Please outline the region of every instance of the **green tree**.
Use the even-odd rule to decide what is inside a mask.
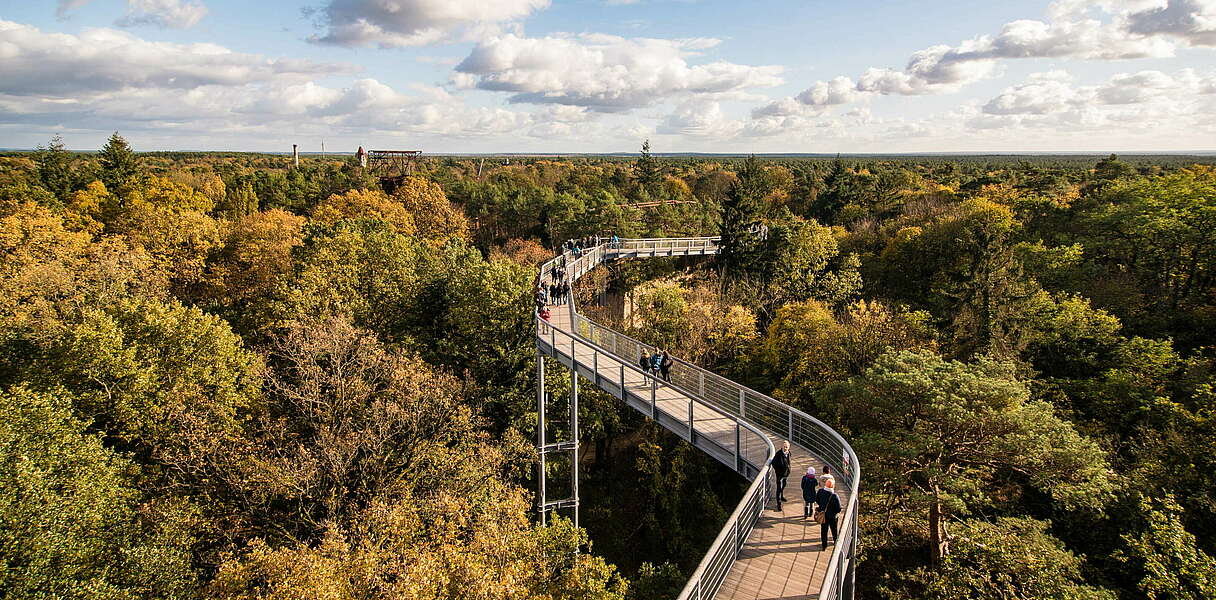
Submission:
[[[41,146],[36,150],[35,157],[38,178],[44,188],[51,192],[61,203],[66,202],[67,198],[78,186],[78,178],[75,171],[75,157],[66,150],[62,138],[56,134],[45,147]]]
[[[876,495],[900,507],[927,515],[931,558],[936,565],[949,551],[948,519],[969,513],[974,507],[991,505],[1009,492],[998,478],[998,473],[1013,473],[1023,485],[1041,487],[1062,507],[1100,507],[1112,491],[1106,460],[1097,445],[1054,414],[1051,404],[1031,400],[1027,385],[1015,378],[1013,365],[985,358],[969,364],[945,360],[930,352],[901,351],[885,354],[861,377],[831,389],[825,400],[826,407],[839,414],[858,453],[867,456],[867,472]]]
[[[123,197],[131,186],[136,184],[142,175],[142,168],[138,157],[126,141],[118,132],[114,132],[98,154],[98,161],[100,169],[100,178],[107,188]]]
[[[721,206],[721,222],[719,232],[721,239],[720,259],[724,277],[742,277],[755,266],[756,255],[762,241],[761,224],[762,202],[769,192],[769,181],[759,161],[753,155],[745,161]]]
[[[47,390],[62,385],[72,393],[77,414],[89,420],[90,427],[105,432],[110,443],[133,454],[141,463],[161,467],[150,471],[159,484],[189,488],[200,482],[189,475],[208,468],[217,449],[238,434],[242,423],[259,403],[262,363],[221,319],[174,302],[168,304],[146,299],[125,299],[103,308],[86,308],[75,319],[33,332],[26,340],[27,357],[20,370],[10,375]]]
[[[1145,531],[1122,535],[1128,550],[1118,552],[1117,558],[1141,572],[1140,589],[1149,600],[1198,600],[1216,598],[1216,559],[1197,548],[1196,538],[1183,527],[1181,508],[1172,497],[1166,496],[1159,501],[1142,498],[1139,507]]]
[[[117,600],[129,598],[189,598],[197,576],[191,570],[190,546],[194,543],[186,527],[190,516],[173,504],[143,504],[130,476],[134,466],[105,447],[99,437],[85,432],[85,424],[72,417],[72,402],[64,392],[38,393],[19,387],[0,394],[0,561],[0,596],[5,598]]]
[[[1157,323],[1174,321],[1185,325],[1188,313],[1211,303],[1210,299],[1216,285],[1216,206],[1216,168],[1194,167],[1159,177],[1124,179],[1107,186],[1081,215],[1082,242],[1093,263],[1103,268],[1113,278],[1125,272],[1133,277],[1143,305],[1138,314],[1122,316],[1125,321]],[[1211,336],[1196,341],[1209,344]]]
[[[845,206],[854,201],[856,194],[854,187],[854,176],[849,166],[837,157],[832,163],[820,186],[820,190],[815,199],[810,205],[809,216],[820,222],[830,224],[836,223],[836,217]]]
[[[209,195],[221,209],[221,214],[230,219],[238,219],[258,212],[259,200],[252,186],[252,182],[246,179],[237,185],[230,191],[223,190],[222,179],[219,183],[218,190]]]
[[[658,191],[658,187],[661,180],[661,173],[657,161],[651,154],[650,139],[646,139],[643,144],[638,158],[633,167],[635,177],[640,188],[644,190],[650,196],[654,196]]]
[[[1109,156],[1101,160],[1096,164],[1093,175],[1096,180],[1101,181],[1109,181],[1137,175],[1137,170],[1131,165],[1123,161],[1115,154],[1110,154]]]
[[[1060,541],[1045,532],[1049,523],[1027,518],[1002,517],[993,522],[974,519],[963,521],[953,529],[954,539],[951,552],[936,569],[921,573],[927,583],[924,598],[932,600],[953,600],[963,598],[979,600],[1027,600],[1043,598],[1066,600],[1113,600],[1114,595],[1106,590],[1087,585],[1083,576],[1083,560],[1067,550]]]

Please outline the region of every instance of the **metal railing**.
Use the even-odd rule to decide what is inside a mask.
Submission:
[[[760,515],[773,488],[768,475],[774,450],[769,435],[787,439],[832,468],[839,489],[848,496],[842,511],[839,533],[821,585],[818,598],[852,598],[853,563],[858,541],[857,508],[860,466],[853,450],[837,432],[804,412],[675,357],[668,383],[632,366],[641,353],[654,348],[579,315],[571,304],[571,332],[537,319],[538,348],[560,360],[569,356],[569,365],[604,389],[651,416],[741,474],[754,480],[680,594],[679,600],[712,598],[723,582]],[[559,262],[564,264],[567,278],[572,282],[606,260],[622,258],[717,254],[718,238],[621,239],[618,243],[600,243],[577,256],[569,252],[543,264],[538,277],[543,280]],[[658,403],[659,390],[672,389],[687,400],[687,414],[674,415]],[[609,360],[620,367],[619,381],[605,381],[598,365]],[[763,438],[763,445],[751,442],[752,434]],[[589,354],[591,362],[590,374],[584,361]],[[763,459],[754,451],[764,448]]]

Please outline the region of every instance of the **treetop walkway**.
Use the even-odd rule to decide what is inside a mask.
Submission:
[[[580,377],[646,415],[752,482],[682,591],[679,600],[852,598],[857,537],[857,513],[860,466],[853,450],[838,433],[815,418],[770,397],[674,357],[670,383],[638,368],[639,355],[654,348],[579,315],[572,299],[567,304],[549,305],[550,321],[536,317],[537,352],[572,370],[571,424],[574,440],[552,444],[546,439],[544,419],[546,401],[544,363],[538,359],[538,444],[540,451],[538,505],[543,521],[546,511],[573,508],[577,524],[578,496],[577,460],[572,463],[572,497],[551,502],[546,498],[545,459],[550,452],[578,452],[577,393]],[[609,244],[606,240],[576,256],[568,252],[541,265],[538,282],[553,282],[553,269],[560,266],[570,284],[603,262],[624,259],[715,255],[719,250],[717,237],[620,240]],[[818,523],[803,517],[799,480],[809,465],[821,472],[822,465],[830,465],[842,503],[838,541],[821,548]],[[776,449],[785,440],[791,441],[792,468],[785,494],[790,500],[779,513],[772,504],[776,481],[770,464]]]

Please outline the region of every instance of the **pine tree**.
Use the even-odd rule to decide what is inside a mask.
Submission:
[[[840,210],[847,204],[853,192],[851,188],[852,176],[848,166],[837,156],[823,182],[822,190],[810,210],[810,215],[822,224],[832,224]]]
[[[639,157],[634,166],[635,175],[641,188],[646,191],[649,195],[654,196],[661,179],[661,175],[659,167],[656,160],[651,154],[649,138],[643,143]]]
[[[127,142],[118,132],[114,132],[110,137],[98,156],[98,160],[101,171],[100,176],[102,181],[108,189],[122,196],[137,181],[141,174],[141,168],[139,160]]]
[[[74,158],[65,148],[62,138],[57,134],[52,138],[47,146],[38,148],[34,158],[37,166],[37,173],[42,186],[57,197],[61,201],[65,200],[69,194],[75,190],[77,179],[73,168]]]
[[[759,228],[762,202],[769,192],[769,181],[755,156],[750,156],[737,174],[737,180],[733,183],[722,204],[722,216],[720,228],[721,242],[720,256],[724,274],[739,275],[751,268],[761,240]]]

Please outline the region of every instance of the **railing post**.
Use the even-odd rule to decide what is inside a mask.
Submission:
[[[739,417],[746,419],[745,408],[745,390],[741,387],[739,390]]]
[[[689,438],[689,442],[694,444],[695,433],[694,406],[694,402],[692,398],[688,398]]]
[[[794,437],[793,416],[793,411],[787,409],[788,425],[788,435],[786,439],[792,441]]]
[[[734,450],[735,468],[737,472],[741,472],[741,463],[740,459],[741,455],[741,450],[740,446],[741,438],[740,425],[737,416],[735,419],[735,437]]]
[[[657,379],[651,378],[651,418],[657,422]]]
[[[599,353],[598,349],[593,349],[593,381],[598,388],[600,380],[600,375],[598,369],[598,361]]]
[[[705,396],[705,390],[704,371],[698,371],[699,387],[699,394],[703,399]]]
[[[619,364],[620,372],[620,383],[621,397],[622,401],[627,401],[627,397],[625,383],[625,367],[622,363],[620,366]]]

